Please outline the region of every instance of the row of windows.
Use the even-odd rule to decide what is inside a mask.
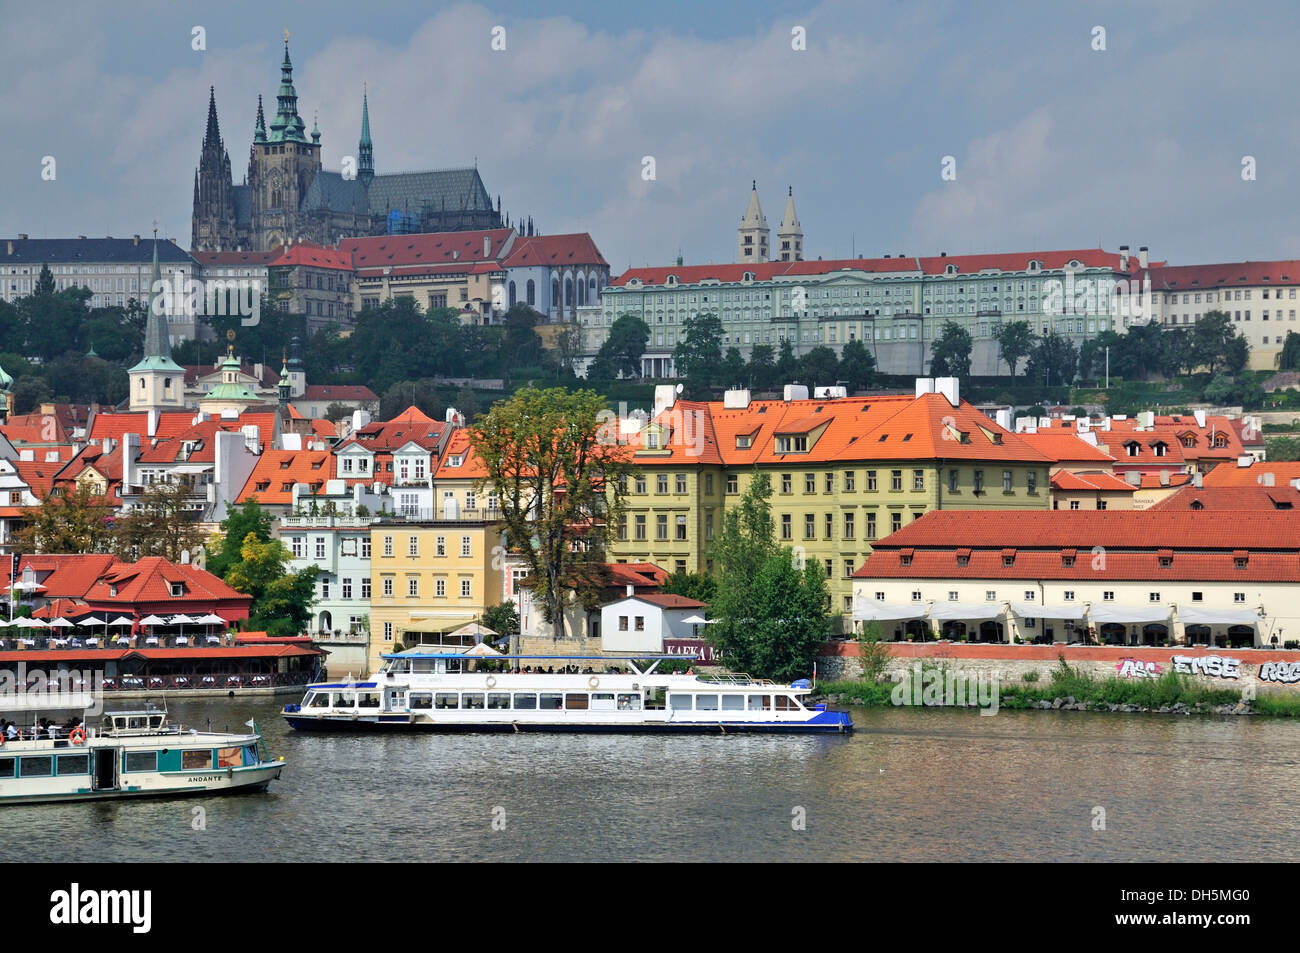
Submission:
[[[447,554],[447,537],[443,535],[436,535],[435,540],[435,556],[444,558]],[[419,536],[410,535],[407,542],[407,556],[414,557],[419,557]],[[460,557],[472,557],[472,536],[461,536]],[[394,537],[386,534],[383,538],[382,552],[384,557],[392,557],[394,553]]]
[[[420,594],[419,589],[419,576],[408,576],[406,596],[410,598],[418,598]],[[437,576],[434,580],[434,598],[445,598],[447,594],[447,579]],[[460,577],[460,598],[472,598],[472,579],[468,577]],[[390,576],[383,576],[382,581],[382,593],[384,597],[391,598],[394,594],[394,579]],[[368,594],[369,586],[369,580],[364,580],[363,584]],[[388,633],[386,623],[386,636]]]
[[[350,600],[354,598],[353,578],[349,577],[342,577],[340,581],[341,599]],[[371,581],[369,577],[360,577],[359,596],[362,600],[369,600],[371,596]],[[329,600],[331,589],[330,580],[326,577],[320,580],[320,598]]]
[[[782,453],[807,452],[806,437],[777,438],[776,451]],[[846,493],[856,492],[859,471],[849,470],[841,473],[842,491]],[[889,470],[889,487],[891,491],[903,491],[905,482],[905,471],[900,469]],[[911,491],[924,491],[926,487],[925,470],[912,469],[910,479]],[[876,492],[879,488],[879,470],[866,470],[864,474],[864,487],[867,492]],[[961,472],[957,467],[947,470],[948,492],[960,492]],[[806,471],[803,475],[803,494],[817,494],[817,474]],[[793,494],[794,478],[793,473],[781,473],[779,479],[779,491],[783,494]],[[656,494],[669,494],[670,476],[664,472],[655,475]],[[833,494],[836,488],[836,473],[823,471],[822,482],[824,493]],[[738,474],[727,474],[725,478],[725,492],[732,495],[739,492]],[[647,478],[641,474],[633,479],[632,492],[643,495],[647,493]],[[975,469],[972,478],[972,486],[976,492],[983,492],[985,482],[983,469]],[[687,493],[687,474],[674,474],[675,491],[679,496]],[[1025,485],[1028,492],[1037,493],[1038,472],[1031,470],[1026,472]],[[1014,492],[1014,471],[1002,470],[1003,492]],[[711,496],[714,491],[713,473],[705,472],[704,476],[704,493]],[[747,438],[737,437],[738,449],[749,447],[748,443],[740,444]],[[647,447],[653,443],[652,433],[647,435]],[[628,492],[628,483],[624,478],[623,491]]]
[[[340,538],[339,544],[341,556],[358,556],[368,559],[371,555],[371,539],[367,536],[346,536]],[[294,558],[299,559],[306,558],[306,538],[301,536],[292,536],[290,540],[290,549]],[[313,558],[317,560],[327,559],[327,537],[314,537]]]
[[[998,602],[998,590],[985,590],[984,595],[984,602]],[[1063,590],[1061,595],[1064,602],[1076,602],[1076,590]],[[1036,602],[1036,590],[1023,590],[1023,602]],[[1148,591],[1148,603],[1161,603],[1161,593],[1157,591]],[[1102,602],[1113,602],[1115,598],[1115,590],[1104,590],[1102,594]],[[956,590],[947,591],[947,601],[960,602],[960,592]],[[913,590],[910,595],[913,602],[924,602],[922,590]],[[1192,603],[1200,603],[1204,601],[1202,591],[1192,591],[1191,598]],[[1245,604],[1246,594],[1242,592],[1234,592],[1234,604]],[[876,601],[885,601],[886,593],[878,590],[874,595]]]

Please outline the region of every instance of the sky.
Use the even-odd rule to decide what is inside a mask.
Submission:
[[[489,191],[515,219],[531,215],[544,233],[589,231],[616,273],[633,266],[734,261],[737,227],[754,179],[774,237],[792,185],[809,258],[977,253],[1149,245],[1152,260],[1179,264],[1300,257],[1298,83],[1300,24],[1294,5],[1163,0],[1116,2],[719,2],[432,3],[428,2],[95,2],[23,3],[1,0],[0,237],[127,236],[152,229],[188,248],[193,185],[212,85],[236,183],[244,178],[259,92],[273,115],[285,29],[289,30],[299,110],[309,130],[318,114],[326,169],[357,153],[363,82],[368,89],[377,173],[477,165]]]

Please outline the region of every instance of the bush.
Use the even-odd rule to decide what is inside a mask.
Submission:
[[[1038,670],[1034,669],[1025,672],[1022,676],[1022,680],[1027,683],[1035,683],[1039,680],[1040,674]]]

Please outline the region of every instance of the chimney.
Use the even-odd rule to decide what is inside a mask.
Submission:
[[[1139,250],[1138,259],[1140,268],[1144,269],[1148,268],[1148,246],[1140,246]]]
[[[136,233],[133,237],[133,245],[138,246],[140,242],[140,236]]]
[[[1120,270],[1124,272],[1128,272],[1129,256],[1129,245],[1121,245],[1119,250],[1120,256]]]
[[[1162,487],[1166,487],[1170,485],[1170,475],[1168,470],[1162,470],[1160,473],[1160,483]]]
[[[1201,472],[1197,471],[1192,476],[1192,483],[1194,487],[1199,488],[1203,487],[1203,477]]]
[[[485,235],[483,241],[483,258],[488,260],[491,256],[491,238],[489,235]]]
[[[935,379],[935,392],[939,393],[946,397],[949,402],[954,408],[960,405],[959,391],[959,379],[956,377],[942,377]]]
[[[1138,471],[1129,470],[1131,471],[1126,471],[1124,475],[1127,483],[1133,486],[1141,486],[1141,473]]]
[[[935,392],[935,380],[932,378],[915,378],[915,397],[919,397],[923,395]]]
[[[724,409],[746,409],[750,402],[750,391],[747,389],[729,389],[724,392]]]
[[[157,434],[157,429],[160,417],[160,411],[155,409],[148,412],[148,423],[147,436],[154,438]]]
[[[1265,472],[1260,475],[1260,479],[1263,486],[1270,487],[1275,486],[1275,474],[1272,472]]]
[[[21,240],[28,240],[28,233],[19,233],[18,238]]]
[[[7,249],[6,254],[11,257],[14,253],[14,244],[13,240],[7,240]]]
[[[635,592],[634,585],[630,583],[626,585],[626,596],[630,597],[634,596]]]

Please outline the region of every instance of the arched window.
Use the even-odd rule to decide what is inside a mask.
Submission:
[[[554,277],[552,281],[551,300],[550,304],[552,308],[561,306],[560,285],[558,277]]]
[[[526,286],[526,303],[530,306],[536,306],[535,283],[533,279],[528,279]]]
[[[597,282],[595,276],[591,276],[588,281],[588,299],[593,302],[596,300],[598,291]]]
[[[564,284],[565,291],[564,298],[564,305],[567,307],[571,307],[573,303],[573,282],[571,277],[566,277]]]
[[[579,306],[583,306],[585,303],[585,284],[580,275],[577,281],[577,302]]]
[[[509,282],[508,301],[508,306],[513,308],[516,303],[516,284],[513,280]]]

